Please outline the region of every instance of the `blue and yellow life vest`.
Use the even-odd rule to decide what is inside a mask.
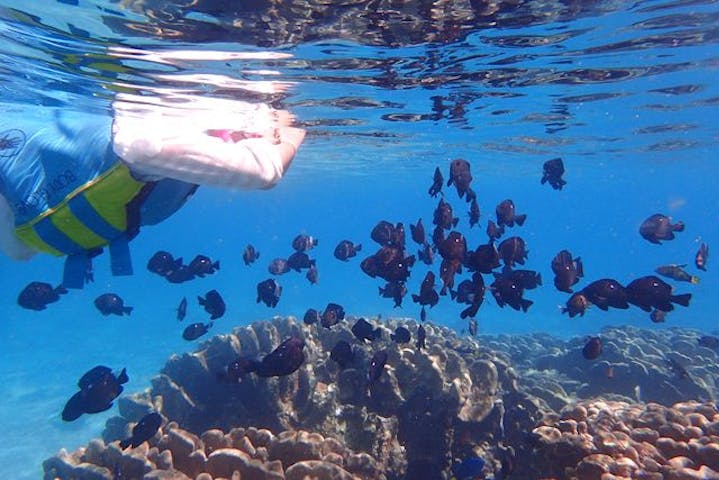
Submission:
[[[56,110],[43,112],[34,121],[35,128],[27,128],[28,120],[23,122],[24,129],[14,128],[0,131],[0,191],[14,210],[17,236],[32,248],[58,256],[66,255],[63,286],[80,289],[91,266],[90,259],[108,245],[113,275],[132,275],[128,243],[141,224],[154,224],[175,212],[196,189],[195,185],[168,179],[150,183],[137,180],[112,150],[111,117],[74,112],[70,115]]]

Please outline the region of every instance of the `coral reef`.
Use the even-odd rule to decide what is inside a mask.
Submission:
[[[636,404],[614,401],[582,401],[558,415],[548,415],[532,433],[535,447],[528,465],[531,471],[542,472],[543,478],[594,480],[625,479],[650,480],[719,480],[719,414],[715,405],[710,403],[687,402],[668,407],[654,403]]]

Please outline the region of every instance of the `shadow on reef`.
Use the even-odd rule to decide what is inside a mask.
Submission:
[[[450,479],[453,461],[474,457],[482,457],[485,467],[479,478],[510,479],[601,479],[608,473],[627,478],[719,478],[719,417],[713,404],[692,402],[672,406],[672,402],[714,395],[714,386],[703,385],[715,367],[708,363],[691,369],[686,386],[675,380],[676,370],[666,360],[680,354],[680,348],[666,354],[668,345],[696,342],[692,332],[637,332],[612,329],[603,331],[607,356],[591,362],[581,358],[582,339],[564,341],[544,335],[481,337],[482,347],[475,338],[460,337],[452,330],[425,323],[427,349],[418,351],[412,343],[400,345],[389,340],[389,333],[401,325],[416,333],[418,324],[410,319],[392,319],[382,323],[382,338],[366,344],[354,339],[349,321],[329,329],[280,317],[209,339],[194,353],[172,356],[146,392],[119,398],[120,416],[108,420],[103,437],[72,453],[62,452],[45,462],[45,479],[105,479],[120,478],[209,479],[216,478]],[[291,335],[304,339],[306,360],[296,373],[283,377],[259,378],[251,374],[236,384],[218,382],[218,374],[239,356],[262,357]],[[123,453],[115,440],[126,438],[134,423],[152,409],[161,413],[166,422],[153,439]],[[604,391],[592,386],[594,369],[603,363],[643,365],[647,375],[620,377],[624,367],[616,368],[616,388]],[[328,355],[340,339],[354,345],[355,359],[342,370]],[[658,404],[631,403],[637,382],[671,383],[674,389],[642,387]],[[374,351],[387,350],[386,368],[375,382],[367,382],[367,371]],[[686,352],[683,365],[689,366],[698,353]],[[602,397],[581,400],[583,394]]]

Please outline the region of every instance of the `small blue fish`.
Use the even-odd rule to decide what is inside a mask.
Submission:
[[[461,461],[453,464],[452,468],[452,472],[456,480],[470,480],[482,474],[485,462],[482,458],[475,456],[473,457],[468,457]]]

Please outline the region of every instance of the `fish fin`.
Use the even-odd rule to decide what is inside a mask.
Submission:
[[[453,301],[457,296],[459,294],[455,291],[451,289],[450,290],[450,296]]]
[[[199,296],[197,298],[200,305],[200,306],[204,306],[206,305],[206,301],[203,297]]]
[[[362,244],[359,244],[355,245],[355,251],[358,252],[362,250]]]
[[[260,252],[256,252],[255,255],[255,259],[259,259],[260,257]]]
[[[124,307],[123,308],[123,313],[129,315],[132,313],[134,307],[128,306]]]
[[[221,269],[220,268],[220,262],[219,260],[215,262],[214,261],[213,268],[215,268],[217,270]]]
[[[420,298],[419,295],[415,294],[411,294],[411,295],[413,302],[418,303],[419,303]]]
[[[175,259],[173,263],[178,267],[182,267],[183,265],[183,257],[178,257],[180,258]]]
[[[684,231],[685,227],[685,226],[684,222],[680,221],[677,222],[677,223],[672,226],[672,230],[679,232],[680,232]]]
[[[688,307],[692,294],[683,294],[679,295],[672,295],[670,298],[671,301],[678,304],[683,306]]]
[[[514,217],[514,221],[518,224],[516,225],[522,226],[526,220],[527,216],[526,214],[520,214],[522,215],[517,215]]]
[[[540,182],[543,186],[547,181],[547,177],[546,175],[542,177]]]
[[[126,371],[126,368],[123,368],[120,374],[117,379],[118,383],[123,384],[128,382],[129,380],[129,378]]]
[[[583,264],[581,260],[581,257],[578,257],[575,259],[577,276],[579,277],[583,277],[584,275],[583,268]]]
[[[55,293],[60,294],[67,294],[68,292],[68,290],[61,284],[54,289],[54,291]]]
[[[120,449],[123,450],[124,450],[130,446],[132,442],[132,438],[127,438],[129,439],[121,440],[119,443]]]
[[[692,284],[696,284],[695,285],[700,283],[700,281],[699,277],[695,276],[691,276],[691,280],[690,280]]]
[[[452,221],[453,226],[456,227],[459,221],[459,218],[458,217],[454,217]]]
[[[542,284],[542,282],[541,273],[537,273],[536,278],[537,284],[541,286]]]
[[[386,290],[381,287],[378,287],[380,297],[381,296],[383,296],[385,291]]]
[[[525,299],[522,299],[521,302],[521,307],[524,312],[526,312],[533,303],[533,301]]]

